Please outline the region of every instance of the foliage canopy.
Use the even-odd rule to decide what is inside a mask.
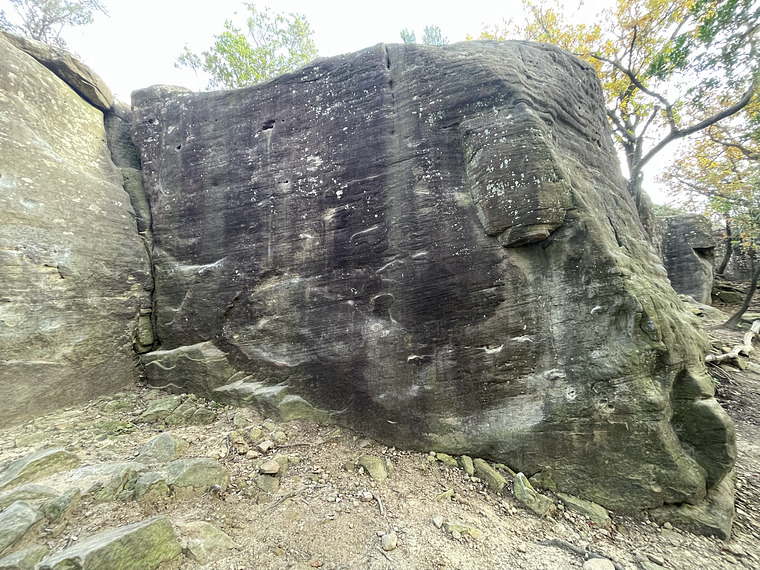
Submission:
[[[107,15],[107,10],[101,0],[9,0],[16,16],[0,10],[0,28],[23,36],[65,49],[67,45],[62,35],[65,29],[89,24],[93,22],[93,12],[101,12]]]
[[[206,73],[209,77],[209,88],[237,88],[268,80],[306,64],[318,56],[313,37],[313,30],[303,15],[292,13],[287,15],[271,12],[268,7],[261,10],[251,3],[244,3],[248,13],[246,35],[229,20],[225,20],[223,32],[215,37],[215,41],[209,50],[196,54],[186,47],[175,63],[175,67],[188,67]]]
[[[427,25],[424,29],[422,39],[422,43],[426,45],[445,45],[449,43],[448,38],[444,36],[439,26],[433,26]],[[404,43],[412,44],[417,43],[415,32],[404,28],[400,33],[401,38]]]
[[[571,23],[557,0],[522,0],[529,16],[525,22],[506,21],[500,26],[485,27],[479,39],[528,39],[552,43],[573,52],[588,62],[599,73],[606,99],[608,116],[617,140],[625,154],[629,175],[629,190],[640,204],[643,169],[651,159],[672,142],[703,131],[737,114],[749,104],[758,86],[758,55],[756,41],[760,8],[754,0],[616,0],[614,7],[603,10],[595,24]]]

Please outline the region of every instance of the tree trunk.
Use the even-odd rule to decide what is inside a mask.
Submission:
[[[742,317],[749,307],[757,287],[758,279],[760,279],[760,266],[758,266],[754,273],[751,281],[750,288],[745,298],[741,308],[726,322],[724,326],[731,328],[735,327],[740,321]]]
[[[726,236],[725,240],[726,244],[726,250],[722,261],[716,272],[719,275],[723,275],[727,266],[733,251],[732,236],[731,228],[729,220],[726,220]]]

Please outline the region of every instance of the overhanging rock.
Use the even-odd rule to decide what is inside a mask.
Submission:
[[[381,45],[353,54],[323,60],[262,85],[231,91],[198,94],[158,86],[134,94],[133,138],[139,149],[152,211],[157,337],[166,351],[211,342],[236,372],[230,386],[280,385],[346,424],[358,426],[393,444],[497,459],[530,476],[539,472],[559,489],[617,510],[699,502],[732,471],[735,444],[731,422],[713,398],[713,388],[701,362],[706,341],[686,315],[646,237],[624,183],[608,129],[599,82],[590,66],[561,50],[539,44],[470,42],[446,47]]]

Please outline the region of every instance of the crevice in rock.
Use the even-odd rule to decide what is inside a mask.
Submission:
[[[138,324],[138,336],[151,339],[150,345],[145,345],[138,341],[134,348],[139,352],[150,351],[161,345],[156,335],[155,284],[155,270],[153,262],[153,235],[150,199],[144,188],[141,163],[138,151],[131,139],[131,130],[132,112],[130,107],[120,102],[116,102],[109,111],[104,114],[104,124],[108,146],[112,161],[120,171],[122,178],[122,186],[129,197],[135,216],[136,227],[145,249],[149,261],[151,278],[150,297],[150,308],[141,308],[137,316]],[[150,319],[150,326],[152,330],[148,336],[140,334],[141,327],[145,327],[145,318]]]

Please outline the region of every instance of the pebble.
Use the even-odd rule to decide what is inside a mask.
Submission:
[[[443,523],[443,517],[439,516],[437,516],[432,519],[432,521],[435,527],[439,529],[442,527]]]
[[[381,541],[382,547],[384,551],[390,551],[394,550],[397,546],[398,538],[395,530],[381,536]]]
[[[278,473],[280,469],[280,465],[277,461],[273,460],[268,460],[263,463],[260,467],[259,471],[262,473],[273,475]]]

